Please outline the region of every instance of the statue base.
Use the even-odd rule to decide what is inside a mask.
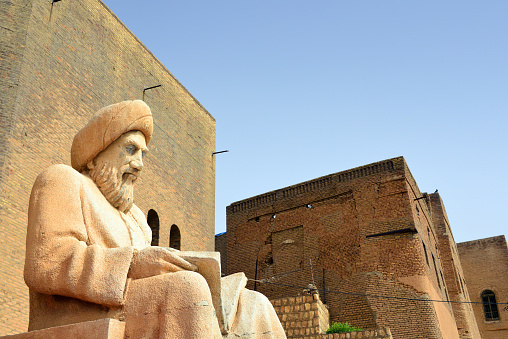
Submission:
[[[12,339],[45,339],[62,338],[97,339],[117,339],[124,338],[125,328],[125,323],[114,319],[108,318],[94,321],[90,321],[55,327],[12,335],[4,336],[0,337],[1,339],[5,338]]]

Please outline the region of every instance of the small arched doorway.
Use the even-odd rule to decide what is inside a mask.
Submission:
[[[181,236],[179,228],[175,225],[174,224],[171,226],[170,233],[169,246],[172,248],[179,250],[180,250],[181,244]]]
[[[151,208],[148,212],[147,217],[147,222],[150,227],[152,231],[152,235],[151,246],[158,246],[159,244],[159,231],[160,227],[159,223],[159,219],[158,215],[156,211],[152,209]]]

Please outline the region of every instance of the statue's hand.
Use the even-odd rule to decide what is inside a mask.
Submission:
[[[128,278],[138,279],[145,278],[166,273],[185,270],[196,271],[198,268],[194,265],[183,259],[178,256],[177,252],[171,252],[164,248],[156,246],[150,246],[139,251],[135,251],[133,257],[128,274]]]

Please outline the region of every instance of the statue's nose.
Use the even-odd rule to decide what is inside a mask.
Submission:
[[[137,157],[131,161],[131,167],[140,171],[142,170],[144,166],[141,156]]]

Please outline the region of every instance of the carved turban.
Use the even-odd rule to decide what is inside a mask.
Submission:
[[[71,161],[72,167],[78,171],[82,171],[88,162],[95,158],[97,154],[109,146],[114,141],[123,134],[130,131],[138,130],[144,134],[147,145],[151,138],[153,130],[153,122],[150,109],[147,104],[140,100],[134,100],[132,101],[125,101],[105,107],[99,110],[88,123],[88,124],[79,131],[74,138],[71,150]]]

